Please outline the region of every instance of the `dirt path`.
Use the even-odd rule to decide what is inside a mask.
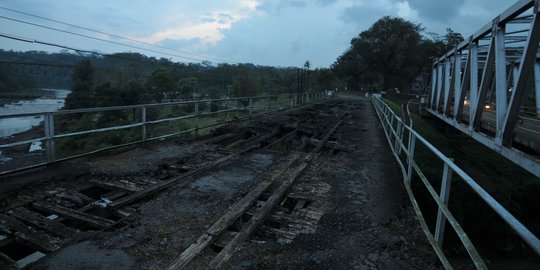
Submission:
[[[268,237],[268,233],[262,232],[252,241],[245,244],[229,266],[234,269],[433,269],[435,258],[408,205],[402,185],[401,175],[390,152],[375,113],[368,99],[361,99],[359,107],[347,121],[346,125],[339,130],[340,134],[339,143],[356,150],[350,153],[340,152],[336,154],[329,152],[320,157],[298,184],[302,186],[314,179],[328,184],[330,190],[320,199],[322,214],[314,232],[297,234],[291,242],[277,241]],[[288,230],[286,224],[280,230]]]

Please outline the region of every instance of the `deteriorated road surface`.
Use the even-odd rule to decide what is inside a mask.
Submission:
[[[345,97],[218,129],[210,136],[195,142],[187,139],[175,139],[149,144],[121,153],[72,161],[15,177],[0,180],[5,192],[22,183],[36,183],[3,195],[0,213],[0,235],[19,243],[20,252],[12,252],[16,246],[0,246],[0,268],[13,269],[26,263],[33,251],[40,251],[42,258],[28,265],[27,269],[165,269],[178,260],[179,256],[209,231],[215,222],[228,216],[242,198],[248,198],[261,183],[272,183],[266,192],[257,198],[232,225],[203,248],[185,265],[185,269],[207,269],[232,240],[272,198],[272,193],[288,182],[282,179],[294,180],[285,194],[265,217],[264,221],[247,239],[233,248],[229,259],[218,264],[218,268],[231,269],[436,269],[435,258],[415,219],[402,184],[401,173],[390,151],[370,100],[351,96]],[[295,170],[306,155],[311,157],[297,178],[282,174],[288,170]],[[27,225],[24,237],[14,229],[19,222]],[[28,216],[51,218],[38,224]],[[51,232],[51,228],[60,228],[67,233]],[[316,152],[317,145],[324,147]],[[55,212],[59,217],[51,217]]]

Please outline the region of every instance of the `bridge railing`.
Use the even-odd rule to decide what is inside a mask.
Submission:
[[[164,103],[77,109],[52,112],[26,113],[22,114],[0,115],[0,119],[11,119],[15,121],[22,119],[33,119],[40,123],[22,135],[18,134],[10,138],[0,138],[0,155],[12,155],[12,161],[0,160],[0,176],[35,167],[96,153],[102,151],[189,133],[199,136],[201,131],[230,122],[241,121],[275,111],[291,108],[318,101],[329,97],[321,91],[311,93],[274,95],[196,100]],[[38,144],[36,154],[28,153],[34,144]],[[62,149],[71,149],[68,151],[59,151],[59,143]]]
[[[446,220],[456,233],[475,265],[479,269],[488,269],[475,247],[459,223],[448,208],[452,178],[458,178],[471,188],[477,196],[481,198],[493,211],[509,225],[511,229],[521,237],[536,253],[540,255],[540,240],[488,193],[472,178],[453,162],[419,134],[409,125],[396,115],[392,109],[378,97],[373,97],[373,103],[391,149],[402,170],[404,180],[404,184],[422,228],[435,252],[446,269],[453,268],[442,249]],[[437,205],[438,212],[434,232],[431,232],[413,193],[411,181],[415,175],[419,178]],[[415,150],[421,146],[426,147],[442,164],[440,189],[439,194],[422,171],[415,159]]]

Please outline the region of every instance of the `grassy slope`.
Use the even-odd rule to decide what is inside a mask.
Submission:
[[[433,117],[420,117],[416,111],[411,108],[411,115],[414,122],[414,129],[445,155],[454,158],[454,162],[475,180],[490,194],[537,235],[540,233],[540,208],[536,199],[540,192],[540,179],[469,137]],[[474,237],[482,241],[491,242],[493,238],[501,237],[508,238],[506,231],[508,227],[502,229],[493,224],[503,224],[486,205],[459,179],[454,177],[451,190],[450,207],[456,216],[472,234],[485,235],[491,236]],[[434,186],[438,188],[442,172],[442,164],[433,157],[435,156],[425,149],[421,148],[416,151],[415,159]],[[401,105],[412,97],[395,95],[386,97],[385,100],[398,115],[402,115]],[[512,241],[502,244],[497,249],[506,249],[516,241],[514,237]]]

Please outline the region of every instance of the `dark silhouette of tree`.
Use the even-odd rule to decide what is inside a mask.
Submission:
[[[65,103],[65,107],[68,109],[81,108],[92,107],[96,105],[96,101],[99,97],[96,96],[93,88],[94,80],[94,74],[95,70],[90,60],[85,59],[81,61],[77,64],[73,70],[72,75],[72,83],[71,92],[66,99]]]
[[[347,83],[351,89],[361,90],[380,89],[407,88],[413,80],[422,70],[430,67],[433,59],[459,44],[463,39],[460,34],[448,29],[446,35],[442,38],[436,35],[431,39],[426,38],[421,35],[422,29],[421,25],[410,22],[401,18],[384,17],[373,24],[370,28],[351,40],[351,47],[340,56],[332,66],[332,70],[339,78]]]
[[[253,96],[260,92],[260,86],[259,82],[253,73],[250,67],[244,67],[234,79],[233,82],[233,94],[238,97],[242,97]],[[241,100],[243,106],[247,105],[247,101]]]

